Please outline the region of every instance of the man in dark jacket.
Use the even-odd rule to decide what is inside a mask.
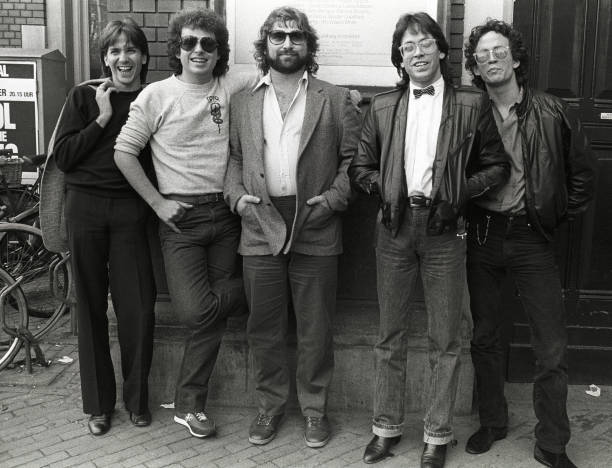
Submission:
[[[564,452],[571,435],[566,408],[567,391],[565,315],[558,269],[552,241],[554,230],[561,221],[585,210],[594,193],[594,159],[579,123],[570,117],[562,100],[526,86],[528,57],[519,33],[501,21],[491,20],[472,31],[465,49],[466,68],[474,74],[474,83],[487,91],[491,99],[496,123],[511,159],[510,181],[500,190],[474,200],[469,211],[467,271],[474,327],[472,355],[476,373],[481,428],[468,440],[466,451],[476,454],[488,451],[494,441],[507,436],[508,412],[504,394],[503,353],[501,342],[500,286],[506,270],[511,273],[532,329],[533,347],[537,361],[533,397],[537,419],[534,458],[548,467],[575,467]]]
[[[409,301],[420,269],[422,279],[428,320],[431,372],[424,430],[424,449],[421,459],[421,467],[440,467],[444,465],[447,445],[453,440],[452,419],[461,350],[461,322],[465,293],[465,258],[466,246],[463,217],[466,201],[503,185],[509,174],[509,164],[485,94],[472,90],[457,90],[451,86],[447,61],[449,47],[438,24],[427,13],[406,14],[399,19],[393,36],[392,61],[402,79],[397,89],[374,97],[364,121],[358,153],[349,169],[349,175],[356,189],[381,197],[376,247],[380,329],[376,348],[376,389],[374,397],[373,439],[366,448],[363,461],[374,464],[390,455],[390,447],[399,441],[403,429],[409,317]]]

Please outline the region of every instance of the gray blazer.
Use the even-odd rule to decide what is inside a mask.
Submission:
[[[304,119],[299,147],[297,174],[297,203],[296,216],[286,251],[319,256],[340,254],[342,250],[341,220],[337,213],[346,210],[351,192],[347,169],[356,151],[360,129],[359,113],[350,100],[349,91],[309,76]],[[224,188],[225,200],[234,212],[238,201],[245,193],[261,198],[260,204],[248,204],[243,214],[239,253],[243,255],[276,255],[281,253],[287,234],[285,224],[280,214],[271,202],[266,187],[263,157],[263,103],[265,90],[263,86],[254,91],[246,90],[232,97],[230,125],[230,153]],[[308,206],[306,200],[322,193],[332,210],[320,205]]]

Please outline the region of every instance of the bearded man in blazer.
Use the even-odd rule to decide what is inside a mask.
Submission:
[[[230,157],[224,187],[225,199],[231,209],[242,217],[242,230],[239,252],[243,257],[244,282],[250,311],[247,327],[247,334],[254,370],[259,411],[249,429],[249,442],[258,445],[266,444],[275,437],[289,396],[289,373],[286,348],[288,305],[292,301],[297,327],[297,356],[296,389],[304,419],[305,441],[309,447],[323,447],[330,439],[330,426],[326,415],[328,394],[334,364],[331,322],[335,311],[338,255],[342,252],[341,220],[339,214],[347,208],[351,192],[347,169],[356,151],[360,127],[358,115],[347,90],[316,79],[318,39],[305,14],[295,8],[283,7],[272,11],[260,29],[259,38],[255,43],[255,58],[264,76],[253,90],[240,93],[232,101],[230,131]]]

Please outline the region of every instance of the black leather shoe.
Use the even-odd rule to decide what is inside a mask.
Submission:
[[[148,410],[141,414],[137,414],[130,411],[130,420],[134,426],[141,427],[145,427],[150,425],[152,420],[151,414]]]
[[[541,448],[536,444],[534,450],[534,456],[535,460],[544,465],[548,467],[555,468],[577,468],[575,464],[568,458],[566,452],[560,453],[553,453],[545,450]]]
[[[447,448],[448,444],[441,445],[437,445],[425,443],[423,451],[421,458],[421,468],[442,468],[444,467]]]
[[[91,415],[91,416],[88,422],[88,426],[91,433],[96,436],[99,436],[107,433],[111,426],[111,419],[110,414],[104,414],[100,415]]]
[[[376,434],[366,447],[363,460],[366,464],[372,464],[393,456],[395,455],[390,452],[390,448],[400,442],[401,436],[391,437],[392,438],[384,437],[379,437]]]
[[[502,427],[498,428],[494,427],[481,426],[477,432],[476,432],[469,438],[465,449],[467,453],[474,454],[481,454],[489,451],[494,441],[504,439],[507,435],[507,427]]]
[[[259,413],[251,424],[249,431],[249,442],[256,445],[265,445],[275,438],[282,416],[282,415],[269,416]]]

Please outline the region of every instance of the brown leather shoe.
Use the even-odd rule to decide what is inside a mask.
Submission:
[[[376,463],[394,455],[394,454],[390,452],[391,447],[397,444],[401,439],[401,435],[399,436],[389,438],[387,437],[382,437],[375,435],[368,445],[366,447],[363,457],[363,461],[367,464],[371,464]]]
[[[466,447],[466,452],[472,454],[481,454],[489,451],[494,441],[504,439],[507,435],[507,427],[502,427],[498,428],[494,427],[481,426],[478,431],[469,438]]]
[[[534,456],[535,460],[544,465],[548,467],[555,468],[577,468],[575,464],[568,458],[566,452],[560,453],[556,453],[550,452],[541,448],[536,444],[534,450]]]
[[[108,432],[111,426],[111,418],[110,414],[103,414],[99,415],[91,415],[88,422],[88,426],[90,431],[92,435],[98,436],[102,435]]]
[[[143,414],[138,414],[131,412],[129,413],[130,417],[130,420],[134,426],[139,427],[145,427],[150,425],[152,420],[151,414],[147,409]]]
[[[441,445],[437,445],[425,443],[423,451],[421,458],[421,468],[442,468],[444,467],[447,448],[448,444]]]
[[[304,438],[307,446],[313,448],[319,448],[325,446],[330,439],[331,433],[329,422],[327,416],[319,417],[314,417],[308,416],[304,417],[305,427]]]

